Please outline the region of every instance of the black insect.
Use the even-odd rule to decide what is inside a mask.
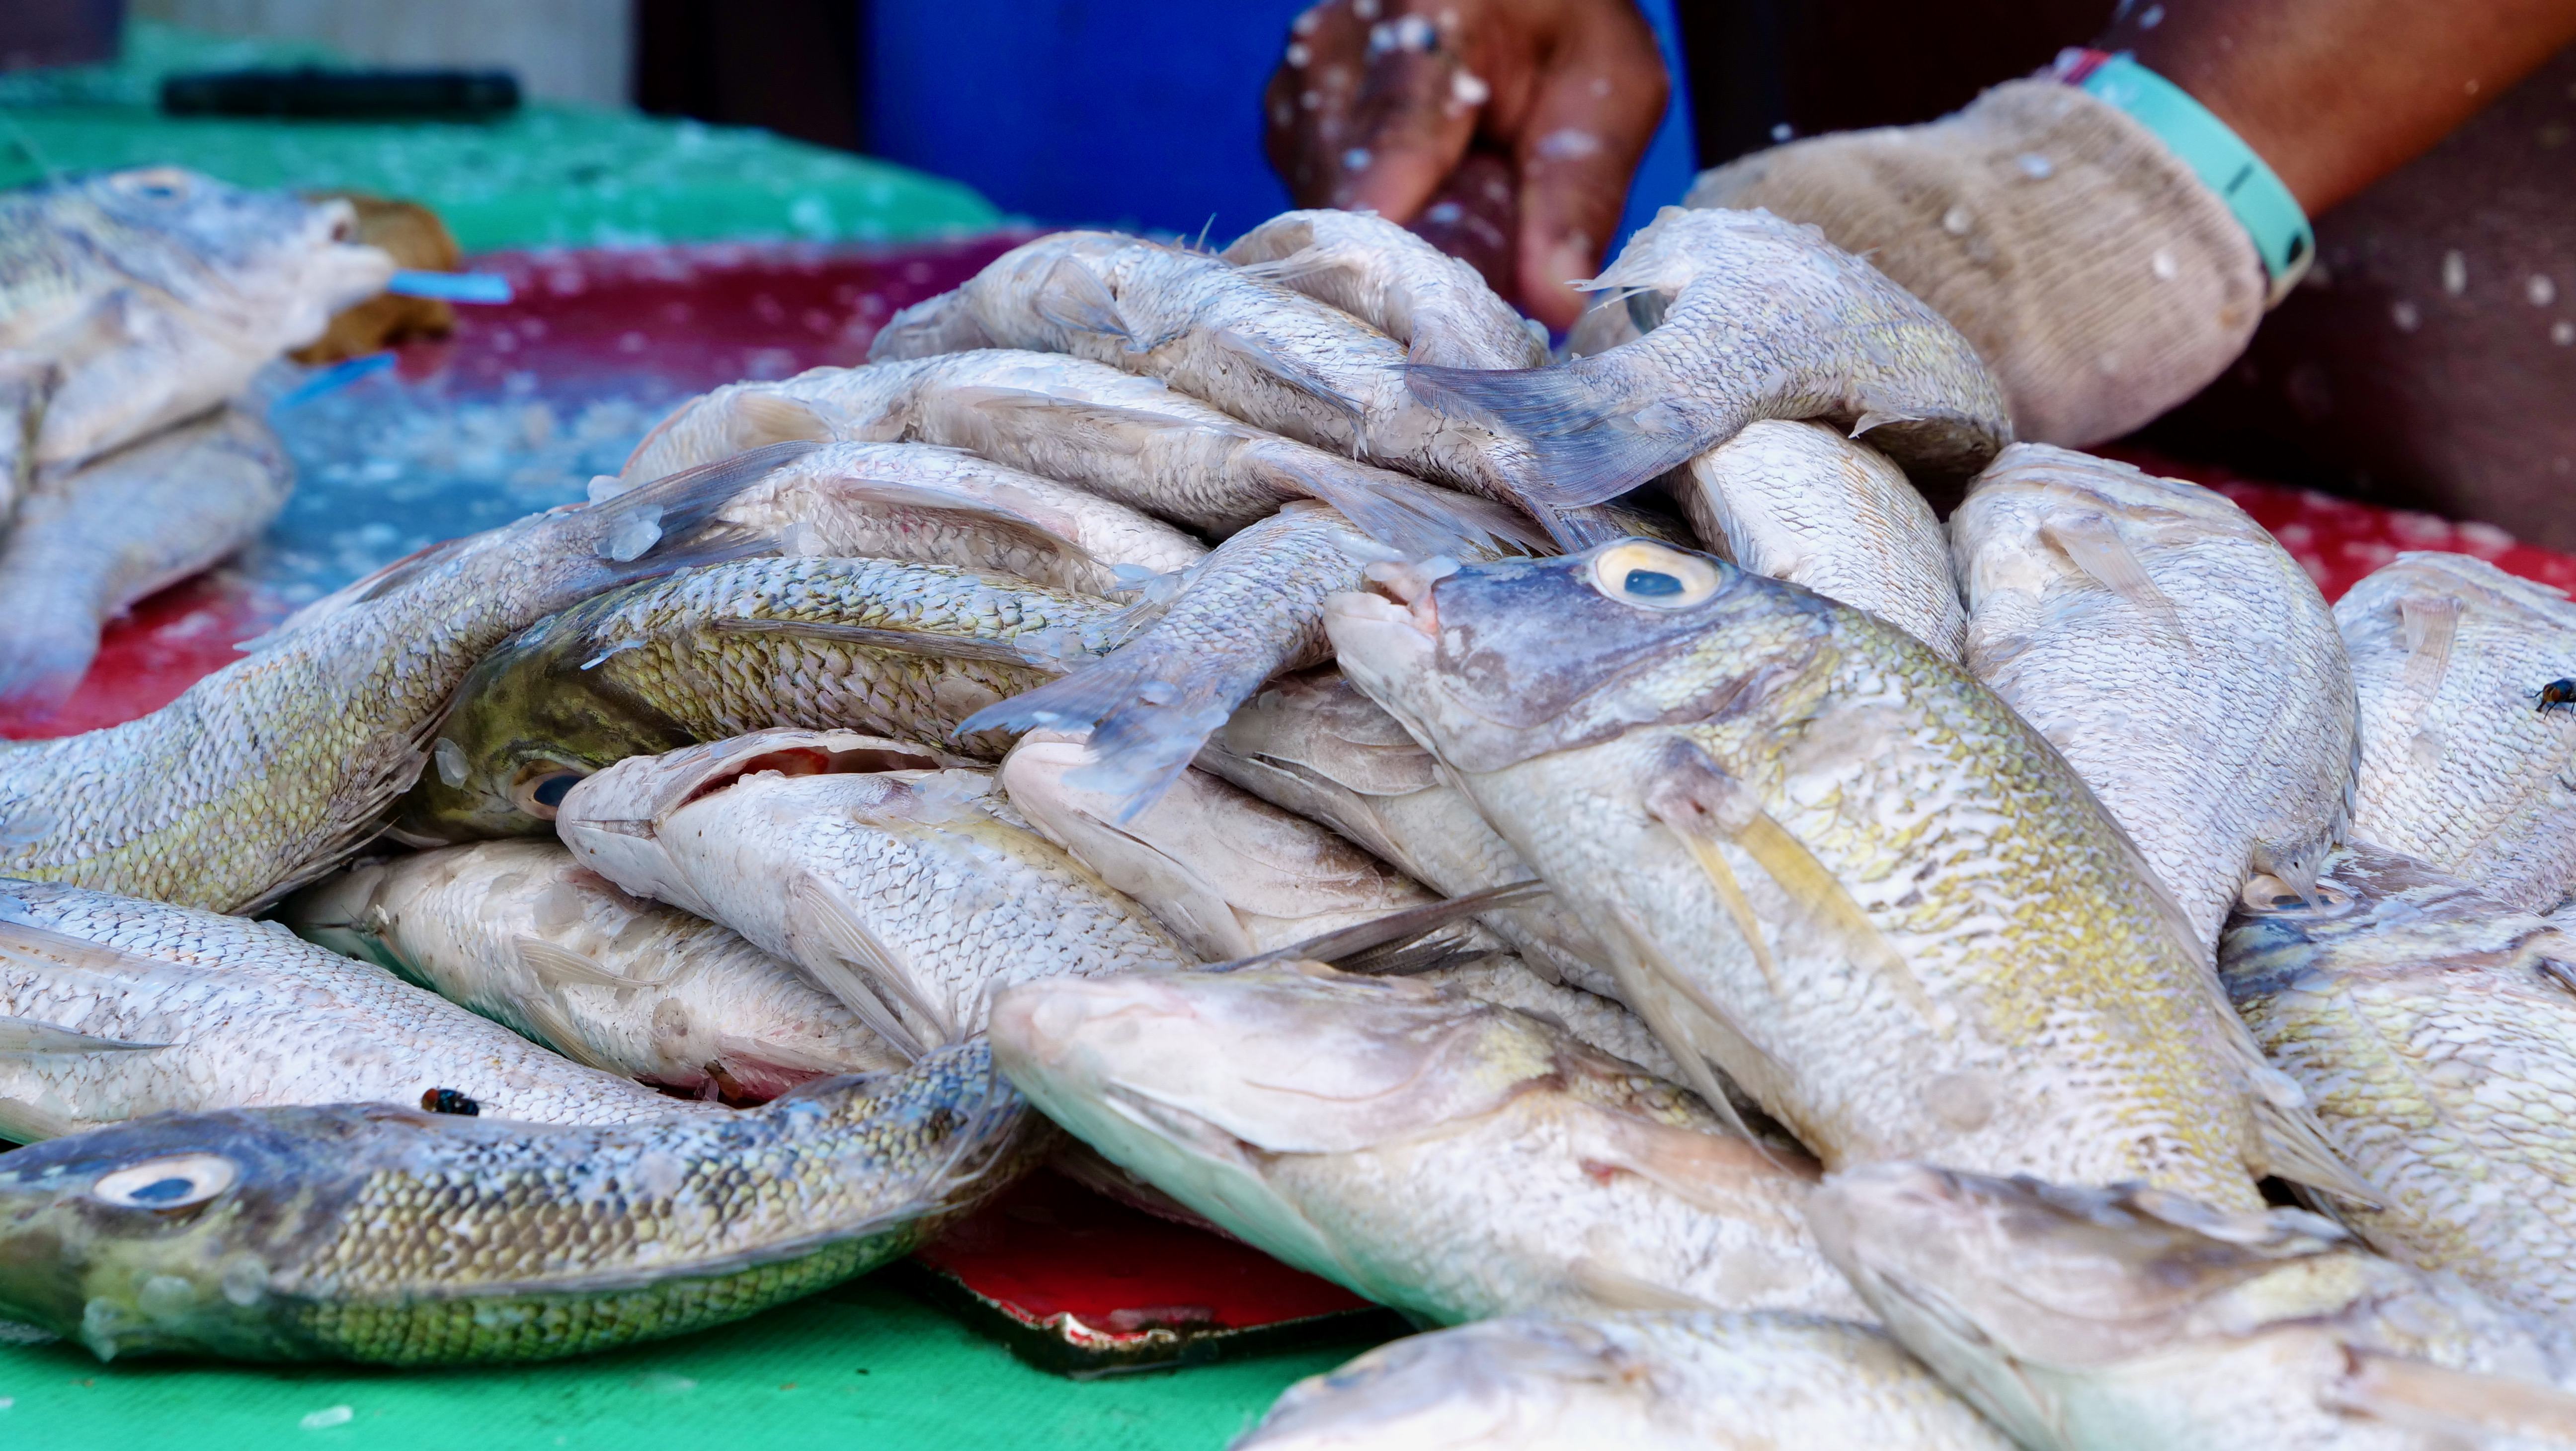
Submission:
[[[445,1088],[434,1088],[423,1092],[420,1105],[425,1112],[465,1116],[479,1116],[480,1106],[477,1101],[459,1091]]]
[[[2532,694],[2537,703],[2534,709],[2544,712],[2551,708],[2576,709],[2576,679],[2563,678],[2549,682]]]

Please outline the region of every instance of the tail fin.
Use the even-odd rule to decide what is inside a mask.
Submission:
[[[1520,485],[1532,501],[1560,507],[1591,505],[1630,491],[1734,433],[1753,417],[1749,411],[1713,428],[1692,423],[1660,398],[1636,398],[1604,376],[1608,371],[1596,358],[1535,369],[1489,371],[1410,365],[1404,371],[1414,395],[1442,415],[1483,421],[1521,439],[1537,457],[1537,466]]]
[[[1402,954],[1431,933],[1486,912],[1527,905],[1551,891],[1543,882],[1529,880],[1487,889],[1391,913],[1263,953],[1212,966],[1209,971],[1233,971],[1277,961],[1319,960],[1349,972],[1378,975],[1407,975],[1451,964],[1445,961],[1410,961]]]
[[[1334,506],[1367,536],[1414,559],[1442,556],[1475,558],[1492,552],[1496,541],[1518,545],[1531,552],[1550,552],[1548,534],[1510,506],[1428,484],[1392,471],[1352,463],[1302,447],[1296,450],[1264,449],[1259,460],[1264,470],[1299,492]]]

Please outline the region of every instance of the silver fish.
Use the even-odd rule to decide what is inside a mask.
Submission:
[[[228,407],[208,417],[172,428],[67,472],[47,469],[21,499],[0,556],[0,699],[53,704],[76,688],[96,653],[103,624],[142,598],[214,564],[257,537],[284,505],[293,485],[293,469],[276,438],[254,414]]]
[[[2266,1063],[2152,875],[2056,751],[1983,686],[1899,630],[1807,591],[1659,545],[1633,541],[1566,558],[1470,566],[1435,580],[1387,578],[1406,601],[1346,594],[1327,603],[1327,626],[1346,674],[1437,753],[1490,822],[1613,952],[1621,998],[1648,1020],[1685,1067],[1715,1062],[1832,1166],[1921,1153],[2078,1181],[2156,1180],[2250,1208],[2258,1174],[2274,1171],[2374,1197],[2321,1142],[2298,1087]],[[1723,1090],[1692,1073],[1713,1104]]]
[[[333,312],[382,291],[396,264],[379,248],[354,244],[355,213],[346,200],[310,202],[282,193],[245,191],[179,167],[152,167],[60,179],[0,194],[0,362],[54,366],[61,380],[44,408],[33,454],[36,465],[65,469],[223,402],[280,354],[322,335]]]
[[[1968,626],[1942,525],[1902,471],[1874,448],[1819,425],[1762,419],[1688,462],[1668,484],[1708,551],[1756,574],[1796,583],[1894,624],[1953,662],[1961,658]]]
[[[167,1111],[370,1101],[417,1105],[444,1092],[496,1117],[551,1123],[613,1123],[709,1110],[563,1058],[383,970],[299,940],[279,926],[68,887],[16,882],[0,909],[0,1011],[11,1025],[47,1028],[0,1053],[0,1136],[23,1140],[46,1138]]]
[[[1813,227],[1794,225],[1766,213],[1666,207],[1591,285],[1595,289],[1660,303],[1651,330],[1632,342],[1556,367],[1497,373],[1419,367],[1407,370],[1412,389],[1436,408],[1507,430],[1530,451],[1535,471],[1523,474],[1525,497],[1552,506],[1583,505],[1614,497],[1719,444],[1759,418],[1820,418],[1860,436],[1908,469],[1964,474],[1980,467],[2013,438],[2002,389],[1967,342],[1944,318],[1864,262],[1834,247]]]
[[[1566,1313],[1649,1308],[1784,1308],[1858,1317],[1861,1307],[1807,1238],[1800,1209],[1816,1170],[1794,1147],[1732,1137],[1690,1096],[1525,1015],[1402,978],[1357,978],[1308,962],[1217,972],[1041,979],[999,994],[990,1021],[996,1064],[1047,1115],[1107,1157],[1249,1243],[1378,1301],[1443,1324],[1532,1310]]]
[[[1246,233],[1218,255],[1227,262],[1345,311],[1406,346],[1412,363],[1475,369],[1542,367],[1549,361],[1544,330],[1525,320],[1489,286],[1472,265],[1448,255],[1405,228],[1372,213],[1321,209],[1284,212]]]
[[[1978,1176],[1891,1162],[1838,1173],[1810,1198],[1809,1215],[1825,1247],[1897,1338],[2030,1451],[2269,1451],[2455,1451],[2461,1447],[2523,1448],[2576,1442],[2576,1399],[2551,1385],[2575,1365],[2564,1329],[2511,1314],[2451,1280],[2360,1252],[2332,1222],[2298,1210],[2223,1212],[2171,1193],[2131,1185],[2094,1189]]]
[[[1568,1317],[1512,1316],[1397,1340],[1335,1370],[1294,1384],[1232,1451],[1783,1451],[1785,1447],[1865,1451],[2008,1451],[2012,1443],[1881,1331],[1848,1321],[1778,1312],[1719,1313],[1666,1311]]]
[[[779,537],[787,551],[797,555],[908,560],[1011,575],[1070,591],[1101,595],[1132,587],[1144,578],[1183,570],[1205,556],[1208,548],[1177,529],[1115,502],[951,449],[922,444],[842,442],[821,447],[744,492],[718,515],[722,521]]]
[[[981,1032],[990,996],[1006,984],[1044,976],[1198,964],[1148,913],[1085,870],[1016,817],[984,771],[868,770],[880,750],[871,739],[838,732],[776,730],[618,763],[579,783],[565,797],[555,825],[579,861],[624,889],[721,922],[763,949],[795,962],[907,1055]]]
[[[871,344],[871,360],[904,359],[957,350],[961,329],[951,318],[965,314],[994,345],[1074,354],[1165,382],[1262,429],[1528,510],[1562,545],[1587,541],[1606,526],[1598,519],[1531,504],[1543,465],[1525,444],[1470,416],[1449,417],[1423,404],[1407,387],[1405,346],[1343,311],[1208,256],[1127,236],[1070,231],[1043,237],[1005,254],[953,292],[913,306],[891,320]]]
[[[2352,674],[2334,618],[2307,572],[2266,531],[2218,492],[2182,480],[2154,478],[2129,465],[2045,445],[2016,444],[1975,480],[1950,525],[1971,610],[1967,667],[2055,745],[2153,866],[2208,950],[2250,872],[2271,873],[2303,891],[2332,842],[2346,835],[2356,755]]]
[[[2576,608],[2560,590],[2512,576],[2467,555],[2405,552],[2355,585],[2334,607],[2359,692],[2361,757],[2353,826],[2356,836],[2474,882],[2486,893],[2523,910],[2548,911],[2576,889],[2576,796],[2565,784],[2576,761],[2576,711],[2550,705],[2542,687],[2576,673]]]
[[[2564,1315],[2576,1305],[2576,1119],[2562,1108],[2576,1093],[2576,936],[2417,862],[2364,845],[2332,856],[2312,906],[2272,879],[2256,877],[2219,950],[2221,978],[2273,1062],[2307,1089],[2328,1140],[2383,1191],[2383,1206],[2337,1202],[2336,1218],[2385,1254],[2425,1268],[2447,1271],[2504,1303],[2539,1314]]]
[[[746,548],[744,541],[702,534],[704,521],[742,487],[809,445],[782,445],[670,479],[601,505],[546,513],[426,551],[306,608],[242,660],[204,678],[163,709],[113,728],[0,748],[0,872],[227,910],[252,908],[320,875],[375,834],[428,757],[430,735],[457,684],[485,652],[534,620],[616,584]]]
[[[1211,536],[1231,535],[1294,499],[1317,498],[1338,507],[1372,537],[1412,556],[1456,553],[1491,538],[1536,541],[1535,527],[1507,508],[1258,429],[1158,381],[1063,353],[983,350],[815,370],[783,381],[733,384],[683,404],[647,435],[621,475],[637,482],[773,441],[841,439],[911,441],[962,448],[1008,466],[1066,483]]]
[[[531,840],[478,843],[365,865],[306,889],[286,904],[283,920],[309,940],[387,968],[584,1064],[674,1090],[733,1100],[766,1100],[816,1076],[897,1069],[907,1060],[795,968],[710,921],[637,900],[577,864],[560,842]]]

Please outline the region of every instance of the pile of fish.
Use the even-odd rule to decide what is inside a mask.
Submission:
[[[556,1357],[730,1320],[885,1262],[1049,1157],[1437,1327],[1295,1387],[1243,1447],[2457,1448],[2576,1444],[2576,936],[2551,916],[2576,890],[2576,602],[2461,555],[2404,554],[2331,608],[2283,548],[2217,492],[2012,439],[1997,386],[1955,331],[1860,261],[1767,214],[1667,210],[1598,281],[1629,340],[1559,363],[1470,271],[1374,216],[1292,212],[1217,254],[1097,232],[1044,236],[889,324],[870,364],[718,389],[675,410],[588,502],[436,548],[312,605],[162,711],[110,731],[0,749],[0,1130],[30,1144],[0,1157],[0,1313],[114,1356],[159,1352],[428,1364]]]

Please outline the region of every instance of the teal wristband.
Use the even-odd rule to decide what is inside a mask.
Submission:
[[[2159,137],[2227,205],[2246,229],[2270,278],[2270,302],[2277,304],[2313,262],[2314,236],[2307,218],[2284,182],[2234,131],[2181,88],[2141,64],[2128,52],[2073,51],[2059,59],[2058,77],[2127,113]]]

